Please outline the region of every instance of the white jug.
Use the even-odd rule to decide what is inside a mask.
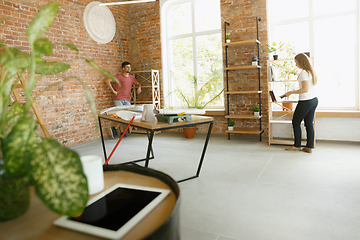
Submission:
[[[142,115],[141,120],[144,121],[151,122],[149,121],[154,121],[153,104],[144,104],[143,112]]]

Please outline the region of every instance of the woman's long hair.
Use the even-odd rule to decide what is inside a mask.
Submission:
[[[303,53],[301,53],[295,56],[295,60],[297,61],[299,68],[303,69],[304,70],[309,74],[311,74],[312,78],[312,82],[314,86],[315,85],[317,84],[317,76],[313,66],[311,62],[309,57],[305,54]]]

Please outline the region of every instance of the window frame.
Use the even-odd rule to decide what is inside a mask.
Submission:
[[[195,19],[196,19],[195,12],[195,0],[160,0],[161,16],[161,37],[162,49],[163,87],[164,105],[167,107],[172,107],[177,108],[182,106],[173,106],[173,97],[171,97],[169,93],[173,91],[173,82],[169,79],[171,79],[170,72],[171,68],[170,66],[172,58],[171,47],[170,41],[178,39],[187,38],[192,38],[192,42],[193,64],[194,75],[197,76],[198,70],[197,48],[197,44],[196,39],[197,37],[215,34],[220,34],[221,36],[222,31],[220,22],[219,29],[203,31],[196,32]],[[170,25],[171,24],[167,24],[169,15],[168,14],[169,11],[173,6],[187,2],[191,2],[191,12],[192,22],[191,20],[192,28],[191,26],[192,32],[191,33],[168,36]],[[212,106],[204,108],[206,109],[224,109],[226,103],[222,102],[222,105]]]
[[[354,107],[349,106],[347,107],[323,107],[319,106],[318,110],[328,111],[326,110],[341,111],[360,111],[360,45],[360,5],[359,1],[355,1],[356,6],[354,10],[350,10],[341,12],[324,14],[314,15],[313,6],[313,0],[308,0],[309,6],[309,15],[306,17],[301,17],[293,19],[287,20],[282,20],[274,21],[271,17],[271,0],[267,0],[266,3],[268,15],[268,34],[269,42],[273,42],[273,27],[278,26],[306,22],[309,27],[309,50],[313,55],[315,63],[315,70],[316,68],[316,54],[314,34],[314,23],[319,20],[321,20],[344,16],[349,16],[350,14],[354,14],[356,19],[355,26],[356,35],[355,44],[355,85],[355,98]],[[343,40],[345,41],[338,44],[340,48],[342,44],[346,44],[346,39]],[[329,50],[330,52],[335,48],[332,46]],[[339,60],[334,59],[334,65]],[[316,90],[321,92],[321,89]]]

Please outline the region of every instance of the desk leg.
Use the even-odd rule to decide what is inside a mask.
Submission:
[[[209,127],[206,139],[204,145],[202,153],[198,167],[197,172],[195,176],[184,179],[177,181],[179,183],[189,180],[199,177],[199,176],[203,162],[205,155],[207,147],[210,137],[213,125],[213,123],[212,121],[209,125]]]
[[[101,123],[101,119],[99,118],[98,117],[99,123],[99,125],[101,137],[103,149],[104,157],[106,159],[104,159],[106,163],[107,157],[105,145],[103,134]]]
[[[205,141],[202,153],[200,160],[200,162],[197,170],[196,177],[199,177],[200,172],[202,165],[205,155],[207,147],[210,137],[213,125],[213,123],[212,121],[209,125],[209,127],[206,140]]]
[[[153,153],[152,148],[152,144],[154,133],[154,131],[150,131],[149,130],[150,134],[148,132],[148,146],[146,158],[145,167],[148,167],[150,157],[150,153]]]

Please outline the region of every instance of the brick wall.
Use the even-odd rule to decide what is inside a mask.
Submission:
[[[56,61],[63,61],[79,56],[94,60],[98,65],[113,74],[118,73],[121,63],[126,60],[131,62],[134,71],[153,69],[161,69],[160,14],[159,2],[117,6],[108,6],[115,18],[117,26],[117,31],[113,40],[107,44],[98,44],[87,34],[82,20],[84,9],[91,0],[60,0],[59,12],[51,28],[47,31],[46,36],[53,42],[69,42],[75,44],[79,49],[79,54],[60,46],[55,47],[54,54],[50,59]],[[80,84],[75,81],[68,81],[53,88],[40,97],[36,102],[52,137],[66,145],[70,145],[95,139],[99,137],[90,108],[85,99],[85,94]],[[265,45],[267,41],[266,0],[221,0],[221,13],[222,21],[227,21],[232,24],[227,28],[232,34],[232,40],[241,40],[250,39],[256,37],[254,17],[258,16],[263,20],[259,23],[261,47],[261,83],[264,94],[262,96],[263,128],[267,129],[267,102],[266,65],[267,55]],[[0,0],[0,18],[4,17],[8,18],[0,27],[0,40],[4,42],[9,46],[17,46],[22,50],[29,51],[29,47],[26,41],[26,29],[38,10],[51,0]],[[113,106],[112,101],[113,97],[104,82],[105,78],[100,74],[81,61],[71,63],[72,69],[55,76],[44,77],[37,85],[37,92],[54,82],[73,75],[80,77],[89,87],[94,98],[97,108],[101,109]],[[238,89],[240,85],[250,88],[255,87],[256,73],[236,71],[230,74],[230,86]],[[248,64],[255,53],[255,47],[248,47],[229,50],[230,63],[235,65]],[[255,98],[242,99],[235,96],[233,109],[248,113],[250,109],[256,102]],[[216,117],[212,133],[223,133],[227,125],[225,117]],[[256,125],[257,122],[246,122],[238,121],[237,125],[242,124]],[[206,132],[204,127],[199,127],[197,131]],[[160,70],[160,80],[163,78]]]
[[[86,5],[93,1],[87,0],[59,0],[60,6],[56,19],[45,35],[52,42],[67,42],[75,44],[79,50],[79,54],[65,47],[59,46],[54,47],[54,55],[47,60],[62,61],[80,56],[93,60],[101,67],[113,74],[118,73],[121,62],[130,59],[128,7],[109,6],[117,23],[117,31],[113,40],[107,44],[97,44],[87,33],[83,23],[83,15]],[[95,129],[95,122],[89,105],[86,100],[84,90],[79,82],[71,80],[54,87],[35,101],[43,117],[51,136],[66,145],[70,145],[99,138],[99,131]],[[39,9],[52,1],[17,0],[9,1],[0,0],[0,18],[4,17],[8,19],[0,26],[0,40],[11,47],[16,46],[22,50],[29,51],[29,46],[26,40],[26,29]],[[64,73],[43,78],[38,82],[35,94],[49,85],[68,76],[77,76],[85,82],[89,87],[98,109],[102,109],[113,106],[112,95],[105,84],[103,76],[83,62],[78,60],[71,63],[72,68]]]

